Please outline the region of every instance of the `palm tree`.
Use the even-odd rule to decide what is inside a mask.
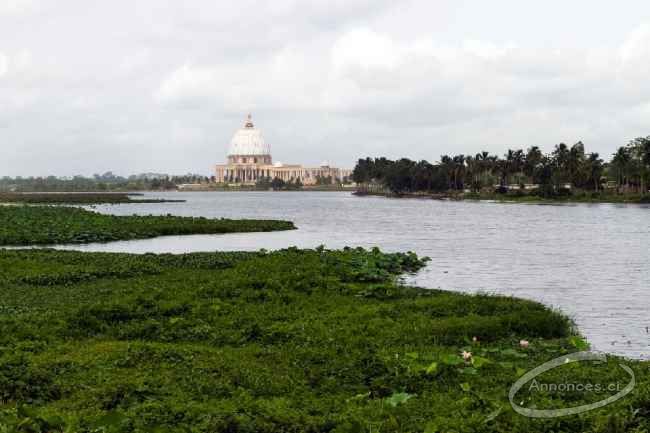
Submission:
[[[460,189],[464,189],[465,165],[465,155],[461,154],[462,155],[457,155],[453,157],[454,171],[454,189],[458,190]]]
[[[478,191],[480,188],[478,177],[479,171],[479,161],[470,155],[465,157],[466,169],[466,174],[469,179],[470,187],[472,191]]]
[[[628,146],[633,161],[632,161],[639,181],[641,192],[645,194],[647,191],[648,179],[650,176],[650,137],[645,138],[641,137],[631,141]]]
[[[422,160],[415,165],[414,170],[414,189],[417,191],[421,191],[423,190],[428,191],[432,191],[433,171],[433,166],[425,160]]]
[[[595,192],[600,190],[601,179],[604,169],[603,160],[600,158],[598,153],[590,153],[588,157],[586,162],[588,173],[588,183],[593,185]]]
[[[617,192],[620,192],[620,188],[625,185],[627,191],[629,184],[629,179],[628,174],[630,166],[631,159],[630,149],[624,146],[620,146],[612,158],[611,165],[615,168],[616,172],[617,184]]]
[[[453,189],[452,182],[453,177],[454,173],[453,161],[452,158],[447,155],[442,155],[440,160],[441,164],[442,165],[446,176],[449,189]]]
[[[511,174],[517,174],[522,172],[524,167],[525,159],[525,155],[523,150],[519,149],[514,151],[512,155],[512,159]],[[516,183],[520,183],[518,178]]]
[[[581,170],[584,165],[585,156],[584,145],[583,143],[579,141],[570,148],[568,154],[566,161],[566,168],[569,182],[574,186],[579,186],[581,182],[580,175]]]
[[[552,154],[552,161],[554,166],[553,175],[555,181],[556,187],[560,187],[560,185],[567,182],[567,174],[568,170],[567,167],[569,156],[569,149],[565,143],[559,143],[555,148]]]
[[[511,149],[508,149],[507,153],[504,155],[505,159],[498,161],[498,170],[500,174],[500,185],[505,188],[509,183],[509,179],[510,175],[514,173],[517,165],[517,157],[516,152]]]
[[[488,151],[484,151],[476,154],[475,159],[477,162],[478,167],[476,168],[479,170],[482,177],[482,184],[485,185],[487,184],[488,173],[492,171],[492,161]]]
[[[525,175],[529,177],[532,183],[538,183],[537,180],[536,173],[537,169],[542,162],[543,156],[542,152],[538,146],[531,146],[527,151],[524,164],[523,171]]]

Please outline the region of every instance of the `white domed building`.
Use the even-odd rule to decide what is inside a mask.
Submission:
[[[343,180],[351,176],[351,170],[345,169],[332,168],[326,163],[317,168],[306,168],[301,165],[287,165],[280,162],[273,163],[270,146],[265,140],[260,129],[255,127],[249,114],[242,128],[237,130],[231,140],[227,156],[228,164],[220,164],[215,166],[215,182],[238,185],[253,185],[263,179],[270,179],[279,178],[286,182],[290,181],[294,182],[299,181],[305,185],[317,184],[319,179]]]
[[[269,144],[265,141],[260,129],[255,128],[250,114],[249,114],[244,126],[236,131],[230,143],[228,154],[228,160],[229,164],[247,164],[252,162],[257,165],[258,163],[267,165],[272,164],[271,154]]]

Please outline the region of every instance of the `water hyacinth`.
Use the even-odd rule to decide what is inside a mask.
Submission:
[[[247,232],[264,232],[295,229],[294,223],[288,221],[212,219],[197,217],[157,216],[117,216],[101,214],[78,208],[55,206],[0,206],[0,245],[26,245],[73,244],[150,238],[159,236],[199,234],[217,234]]]
[[[0,431],[61,431],[88,432],[189,431],[200,433],[219,431],[321,431],[351,433],[380,421],[384,432],[474,431],[527,433],[531,431],[603,431],[612,414],[637,431],[648,431],[648,420],[638,414],[648,406],[647,394],[641,393],[589,416],[533,422],[508,410],[508,389],[523,374],[567,345],[572,335],[569,319],[537,303],[512,298],[462,294],[404,286],[396,278],[397,274],[420,270],[426,263],[415,255],[348,248],[338,251],[289,249],[277,251],[142,255],[43,250],[0,250],[0,328],[0,399],[12,404],[0,410]],[[583,377],[599,377],[608,372],[606,365],[571,365]],[[539,357],[512,347],[513,338],[539,341]],[[647,389],[650,378],[648,371],[633,364],[640,390]],[[589,396],[578,395],[566,404],[587,402]],[[484,312],[468,320],[468,310]],[[475,335],[482,345],[467,345]]]

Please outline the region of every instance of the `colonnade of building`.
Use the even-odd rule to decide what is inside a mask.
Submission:
[[[306,168],[299,166],[238,166],[230,164],[216,166],[215,173],[216,182],[223,183],[230,183],[253,184],[259,180],[265,178],[273,179],[278,177],[286,182],[299,180],[305,184],[312,184],[316,183],[318,177],[337,179],[342,179],[351,175],[350,170],[346,170],[328,167],[310,168]]]

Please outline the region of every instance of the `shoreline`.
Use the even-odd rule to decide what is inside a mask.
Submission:
[[[359,197],[372,196],[397,199],[413,199],[430,200],[453,201],[484,201],[508,203],[555,204],[650,204],[650,196],[642,197],[637,196],[633,197],[620,196],[604,197],[578,197],[556,198],[546,198],[529,195],[520,196],[504,194],[490,194],[464,193],[453,194],[445,193],[429,193],[425,192],[413,193],[368,192],[362,191],[356,191],[352,194]]]
[[[86,205],[111,204],[172,203],[185,202],[185,200],[151,199],[144,198],[134,199],[131,197],[143,197],[144,193],[112,192],[0,192],[0,203],[7,204],[46,205],[73,205],[77,204]]]

